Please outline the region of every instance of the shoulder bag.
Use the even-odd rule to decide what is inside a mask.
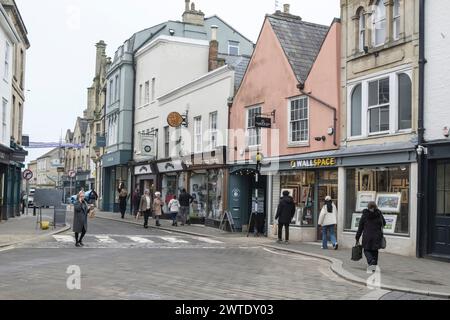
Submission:
[[[380,218],[381,222],[381,231],[382,237],[380,247],[380,249],[386,249],[387,245],[387,243],[386,239],[384,235],[384,230],[383,219],[382,214]]]

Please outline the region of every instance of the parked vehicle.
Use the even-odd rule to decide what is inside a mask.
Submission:
[[[30,207],[34,207],[34,199],[35,191],[37,191],[33,188],[31,188],[28,197],[28,205],[29,209]]]

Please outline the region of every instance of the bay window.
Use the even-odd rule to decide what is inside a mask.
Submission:
[[[348,119],[347,123],[348,129],[348,135],[351,137],[366,137],[371,135],[388,134],[393,134],[399,132],[407,131],[412,129],[412,84],[410,71],[403,71],[401,72],[394,72],[374,78],[362,80],[348,87]]]

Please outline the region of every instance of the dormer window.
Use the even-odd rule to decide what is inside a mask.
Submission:
[[[231,55],[239,55],[239,50],[240,52],[239,46],[239,42],[235,41],[229,41],[228,44],[228,54]]]

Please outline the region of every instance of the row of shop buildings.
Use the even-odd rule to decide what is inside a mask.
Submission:
[[[100,197],[99,205],[106,211],[118,211],[118,185],[123,181],[130,192],[161,191],[166,204],[185,187],[194,197],[190,217],[200,219],[210,226],[218,226],[226,211],[230,212],[237,230],[248,231],[251,213],[264,214],[266,229],[269,237],[280,195],[287,189],[297,203],[291,234],[292,240],[317,241],[322,236],[317,221],[326,196],[331,196],[338,206],[338,239],[342,247],[353,247],[358,221],[369,201],[377,201],[387,220],[388,252],[409,256],[450,258],[450,113],[445,94],[450,73],[445,67],[446,52],[450,47],[446,14],[450,12],[448,1],[402,0],[385,1],[341,0],[341,16],[326,26],[304,21],[291,13],[289,5],[265,17],[256,46],[216,15],[208,18],[187,0],[182,21],[170,21],[136,33],[119,48],[105,70],[104,93],[104,117],[105,147],[96,159],[96,176]],[[257,154],[263,156],[259,178],[256,161]],[[271,125],[262,128],[261,119]]]

